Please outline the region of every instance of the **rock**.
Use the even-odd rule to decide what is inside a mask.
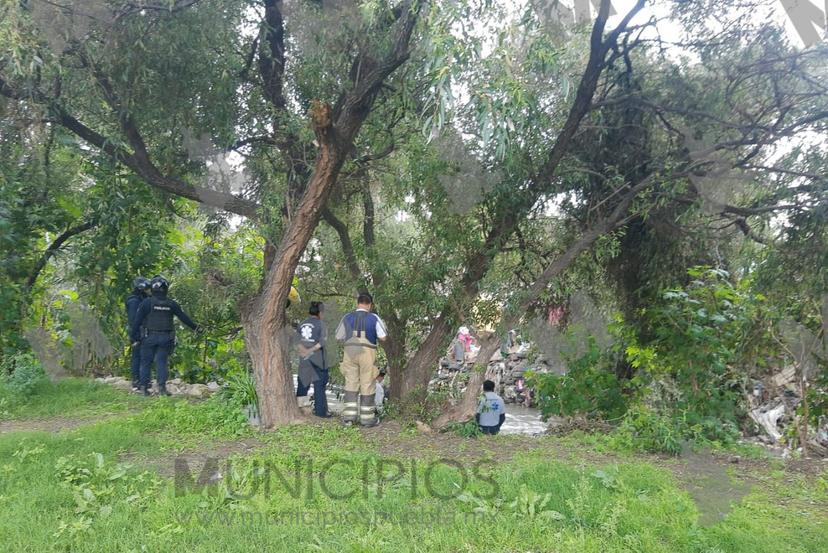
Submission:
[[[182,395],[181,389],[179,385],[176,383],[171,382],[173,381],[168,381],[167,385],[166,386],[168,392],[173,395]]]
[[[186,392],[186,394],[192,397],[201,398],[205,397],[209,394],[209,390],[206,385],[202,384],[192,384]]]
[[[517,395],[515,390],[515,386],[508,385],[504,387],[503,394],[503,398],[505,402],[515,402]]]
[[[132,390],[132,383],[128,380],[125,379],[121,380],[115,381],[108,383],[117,389],[128,390]]]
[[[782,388],[790,386],[794,384],[796,377],[796,371],[794,367],[786,367],[779,373],[774,376],[772,380],[775,386]]]
[[[221,387],[217,382],[213,381],[209,382],[208,382],[206,386],[207,386],[208,390],[212,393],[218,392],[221,388]]]
[[[502,353],[498,349],[492,356],[490,360],[490,362],[499,362],[503,360],[503,358]]]
[[[434,430],[427,424],[419,420],[415,423],[417,428],[420,432],[430,434],[434,432]]]
[[[172,384],[179,385],[183,383],[182,379],[180,378],[175,378],[168,381],[168,384]]]

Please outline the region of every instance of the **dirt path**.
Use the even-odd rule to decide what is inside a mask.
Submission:
[[[117,413],[107,413],[70,417],[51,417],[0,421],[0,434],[19,432],[41,431],[54,433],[76,429],[76,428],[97,423],[115,418],[133,414],[138,411],[125,411]]]

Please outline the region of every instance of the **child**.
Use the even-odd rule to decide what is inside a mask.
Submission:
[[[476,421],[481,431],[485,434],[498,434],[502,425],[505,420],[505,405],[503,400],[499,395],[494,392],[495,384],[492,380],[486,380],[483,384],[483,389],[484,393],[479,402],[476,417]]]

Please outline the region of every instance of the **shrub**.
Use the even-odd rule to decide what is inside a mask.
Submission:
[[[447,426],[446,431],[454,433],[461,437],[468,438],[474,438],[482,434],[476,420],[472,419],[464,422],[453,422]]]
[[[676,455],[682,451],[682,431],[674,419],[643,406],[638,406],[631,409],[625,414],[621,424],[613,434],[611,441],[613,445],[622,449],[638,449],[650,452],[665,453]]]
[[[2,375],[2,385],[13,394],[23,397],[29,397],[38,385],[45,380],[45,372],[41,364],[33,354],[29,353],[19,353],[3,360],[1,373]]]
[[[579,357],[567,360],[568,371],[565,375],[529,373],[529,385],[535,388],[540,408],[544,417],[582,415],[611,419],[621,418],[627,408],[627,398],[625,394],[626,383],[620,380],[610,368],[610,352],[603,352],[592,337],[589,338],[587,351]]]

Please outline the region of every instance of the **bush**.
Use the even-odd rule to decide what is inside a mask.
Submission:
[[[625,414],[621,424],[614,432],[610,439],[613,446],[626,450],[641,450],[650,452],[677,455],[681,452],[685,442],[697,445],[734,445],[740,436],[739,428],[734,422],[713,417],[701,417],[691,412],[664,414],[647,406],[635,406]]]
[[[13,394],[23,397],[27,397],[31,396],[37,386],[45,380],[45,372],[41,364],[33,354],[29,353],[18,353],[8,358],[4,359],[1,366],[0,374],[2,374],[2,385]]]
[[[667,453],[678,456],[682,449],[682,432],[680,427],[674,419],[645,407],[634,407],[625,414],[621,424],[613,434],[611,442],[614,446],[622,449],[635,450],[635,449],[658,453]]]
[[[452,432],[463,438],[475,438],[482,434],[482,433],[475,419],[472,419],[464,422],[454,422],[448,425],[446,429],[447,432]]]
[[[609,352],[603,352],[592,337],[590,337],[587,351],[576,359],[567,359],[568,372],[563,375],[529,373],[529,385],[536,390],[539,406],[544,417],[583,415],[611,419],[621,418],[627,408],[627,398],[625,394],[625,384],[610,369]]]
[[[227,385],[224,392],[225,397],[231,402],[241,407],[249,405],[258,406],[258,399],[255,378],[249,371],[245,370],[242,372],[235,372],[227,377]]]

